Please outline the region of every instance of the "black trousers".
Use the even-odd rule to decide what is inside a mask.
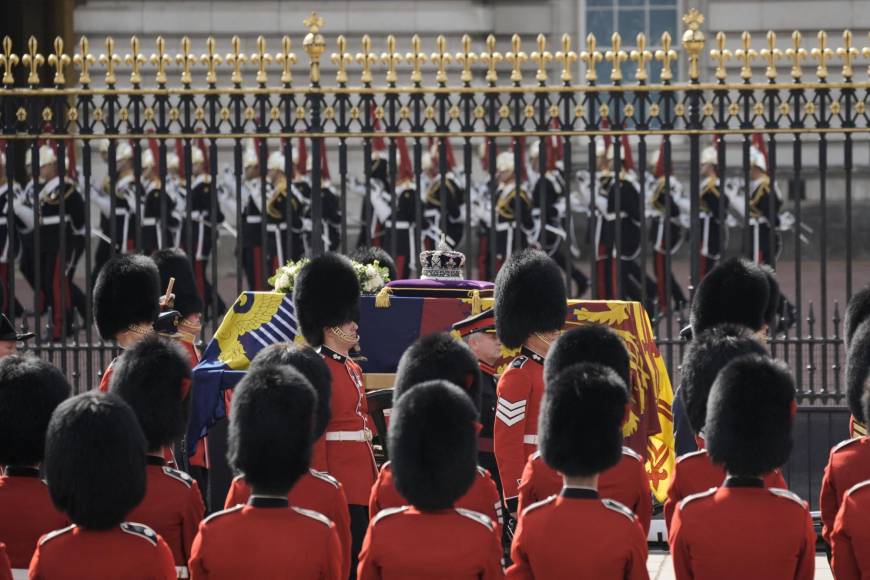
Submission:
[[[369,522],[369,513],[368,506],[353,504],[349,504],[349,509],[351,533],[351,567],[350,578],[355,579],[357,575],[359,555],[368,526]]]

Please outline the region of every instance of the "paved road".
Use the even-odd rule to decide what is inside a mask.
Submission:
[[[650,553],[647,562],[647,569],[651,580],[675,580],[675,575],[673,569],[673,564],[669,553],[657,552],[659,553]],[[816,555],[815,580],[835,580],[830,567],[824,555]]]

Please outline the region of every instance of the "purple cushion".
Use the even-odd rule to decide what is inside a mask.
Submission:
[[[406,279],[388,282],[387,286],[394,296],[407,296],[444,298],[449,297],[467,297],[470,291],[479,291],[481,298],[493,297],[494,283],[486,281],[469,280]]]

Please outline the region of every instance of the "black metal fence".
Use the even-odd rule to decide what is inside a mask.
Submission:
[[[272,55],[261,37],[254,54],[243,54],[238,37],[223,57],[212,38],[198,57],[186,38],[173,58],[160,37],[148,58],[135,37],[123,59],[110,38],[97,58],[84,37],[70,56],[59,38],[45,57],[34,39],[20,48],[5,38],[1,55],[0,120],[5,148],[4,310],[19,326],[38,332],[30,347],[57,362],[84,389],[95,385],[115,346],[102,343],[92,327],[91,297],[96,270],[109,255],[177,245],[190,254],[206,304],[205,339],[214,331],[226,302],[245,288],[264,288],[277,262],[330,249],[346,252],[358,245],[380,244],[414,274],[417,252],[445,234],[467,255],[466,275],[489,280],[508,253],[530,244],[545,247],[564,268],[573,293],[596,298],[629,298],[642,301],[654,317],[657,336],[674,376],[683,349],[678,334],[692,290],[718,258],[740,254],[776,267],[786,298],[771,349],[794,368],[803,401],[826,404],[842,402],[840,311],[856,287],[867,282],[865,199],[855,196],[867,179],[855,152],[866,152],[868,81],[855,79],[854,61],[861,55],[848,31],[835,51],[821,32],[812,51],[804,49],[798,32],[784,50],[771,32],[765,49],[756,52],[747,33],[733,54],[723,33],[707,54],[700,14],[688,13],[680,53],[666,32],[655,52],[639,34],[633,50],[623,50],[617,33],[603,52],[591,35],[578,52],[567,34],[553,53],[542,35],[527,55],[518,35],[504,53],[492,36],[479,47],[467,36],[456,53],[439,37],[435,52],[425,53],[417,37],[403,54],[391,36],[379,55],[366,36],[354,55],[340,36],[327,63],[322,20],[312,14],[303,44],[308,63],[298,66],[289,36]],[[766,66],[763,82],[753,78],[755,62]],[[322,82],[321,65],[330,66],[335,81]],[[786,80],[777,69],[779,60],[791,67]],[[811,81],[803,71],[809,60],[816,66]],[[677,70],[687,73],[688,81],[674,82]],[[702,80],[708,61],[714,81]],[[307,82],[293,84],[301,68]],[[338,168],[329,180],[327,160]],[[627,67],[634,81],[622,82]],[[598,76],[609,67],[608,83]]]

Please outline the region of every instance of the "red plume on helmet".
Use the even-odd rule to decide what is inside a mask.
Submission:
[[[758,133],[754,133],[752,136],[752,145],[756,147],[764,157],[765,165],[767,167],[769,167],[769,160],[768,151],[762,134]]]
[[[196,144],[200,149],[202,153],[203,157],[203,167],[206,168],[206,171],[209,171],[210,165],[209,161],[208,148],[205,142],[205,139],[200,137],[196,140]],[[201,133],[201,130],[196,131]]]
[[[73,140],[67,140],[66,145],[66,175],[69,179],[76,180],[78,176],[76,148]]]
[[[603,117],[600,121],[599,127],[602,131],[606,130],[610,128],[609,118]],[[603,136],[605,150],[609,148],[612,143],[612,139],[609,133],[605,133]]]
[[[496,142],[493,137],[486,137],[484,143],[483,155],[481,157],[481,164],[484,171],[489,171],[489,164],[490,156],[489,158],[490,147],[492,144],[494,151],[494,157],[498,157],[498,147]]]
[[[653,173],[654,177],[658,178],[662,177],[665,173],[665,142],[663,139],[660,144],[655,168],[653,169]]]
[[[160,169],[160,163],[159,148],[158,143],[156,139],[151,136],[148,140],[148,146],[150,150],[153,157],[154,163],[154,173],[159,175]],[[149,134],[153,134],[155,129],[148,129],[146,132]]]
[[[396,145],[398,149],[399,159],[399,165],[397,175],[397,183],[402,183],[411,182],[414,178],[413,168],[409,154],[406,141],[403,136],[396,137]]]
[[[519,149],[519,157],[520,161],[518,170],[518,174],[521,181],[526,181],[528,178],[526,166],[525,143],[525,137],[518,137],[515,141],[514,146]]]
[[[634,163],[633,156],[628,137],[627,135],[622,135],[621,140],[622,148],[622,169],[627,171],[636,169]]]
[[[181,139],[175,139],[175,146],[176,154],[179,160],[178,168],[179,172],[179,178],[184,180],[185,176],[185,165],[186,165],[183,145]]]
[[[308,157],[306,144],[305,137],[299,137],[299,143],[297,153],[297,158],[295,161],[296,166],[296,170],[299,175],[305,174],[307,171],[307,157]]]
[[[446,165],[448,171],[452,171],[456,166],[456,162],[453,147],[450,139],[446,137],[441,137],[445,144],[446,158]]]
[[[387,148],[385,140],[383,136],[379,134],[382,130],[380,121],[376,115],[375,116],[376,107],[372,104],[371,113],[373,121],[372,127],[374,134],[371,140],[373,152],[379,152],[386,151]]]
[[[326,149],[326,143],[324,139],[320,138],[321,144],[320,149],[321,171],[322,181],[330,181],[330,175],[328,163],[328,159]]]
[[[563,156],[563,137],[556,135],[549,135],[545,138],[544,142],[546,149],[546,154],[547,158],[546,163],[546,171],[552,171],[556,169],[556,165],[558,161],[562,160]],[[558,130],[560,129],[560,124],[558,120],[554,118],[551,124],[552,128]]]

